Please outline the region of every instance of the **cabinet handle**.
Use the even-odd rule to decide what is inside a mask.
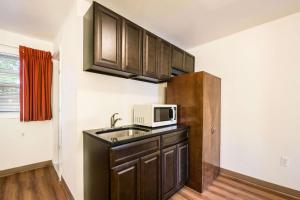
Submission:
[[[212,124],[211,130],[211,134],[214,134],[216,129]]]

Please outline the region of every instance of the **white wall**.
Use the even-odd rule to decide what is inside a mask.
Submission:
[[[0,170],[3,170],[48,160],[52,160],[53,156],[53,140],[54,134],[52,121],[36,122],[31,122],[21,123],[19,119],[19,113],[13,114],[0,113],[0,125],[1,129],[0,134]],[[22,45],[34,48],[48,51],[52,51],[52,43],[36,39],[22,35],[2,30],[0,30],[0,52],[10,53],[18,55],[18,46]],[[54,85],[56,85],[57,80],[54,78]],[[53,89],[55,94],[55,86]]]
[[[63,170],[62,175],[66,181],[72,193],[76,199],[83,199],[83,146],[82,142],[83,136],[83,130],[110,126],[110,118],[113,113],[119,112],[123,120],[117,125],[132,124],[132,107],[134,104],[151,103],[159,103],[163,101],[163,91],[159,85],[120,78],[87,72],[83,72],[83,19],[82,17],[89,5],[86,1],[77,1],[78,4],[74,4],[57,37],[55,44],[56,48],[60,48],[62,91],[62,150]]]
[[[299,147],[300,135],[299,121],[300,117],[300,66],[300,13],[298,13],[215,41],[194,48],[189,51],[196,56],[196,71],[204,70],[222,78],[222,112],[221,167],[281,185],[300,190],[300,151]],[[280,156],[289,158],[288,167],[280,167]]]
[[[53,149],[52,151],[53,155],[52,156],[52,161],[54,165],[54,167],[58,172],[59,152],[59,148],[58,150],[59,142],[59,95],[59,62],[58,58],[54,58],[53,56],[53,68],[52,97],[52,139],[53,137],[52,145]],[[58,52],[52,51],[54,52],[53,55]]]
[[[62,166],[62,175],[75,198],[77,199],[76,196],[78,181],[78,167],[79,153],[80,139],[81,135],[78,134],[77,129],[77,83],[77,70],[82,64],[82,26],[80,18],[76,14],[76,3],[75,0],[73,6],[70,10],[55,41],[54,46],[55,49],[59,49],[60,55],[60,67],[61,89],[61,111],[62,133],[62,150],[61,154]]]
[[[127,125],[133,123],[132,116],[133,104],[154,103],[162,103],[163,99],[163,94],[160,90],[159,85],[114,77],[85,72],[81,70],[78,74],[77,107],[77,122],[79,145],[77,143],[79,156],[79,166],[77,174],[79,175],[79,189],[78,199],[83,199],[83,165],[82,148],[83,150],[82,141],[82,130],[105,127],[110,127],[110,118],[112,114],[116,112],[120,113],[122,121],[117,123],[117,125]]]
[[[292,188],[299,189],[299,178],[296,170],[299,165],[299,154],[297,142],[297,132],[296,121],[300,113],[296,106],[300,96],[289,87],[300,87],[296,74],[298,61],[296,55],[299,50],[299,15],[295,15],[288,18],[261,26],[190,50],[197,56],[196,62],[197,70],[205,70],[222,77],[222,167]],[[56,39],[55,46],[60,49],[60,55],[62,86],[62,144],[63,176],[76,199],[83,199],[83,161],[82,130],[109,126],[110,117],[112,113],[119,112],[123,120],[120,124],[127,124],[132,122],[131,115],[133,104],[140,103],[163,102],[163,86],[97,74],[83,71],[82,60],[83,23],[82,16],[90,4],[84,0],[78,0],[73,6]],[[290,159],[288,168],[279,167],[279,156],[284,156]],[[287,98],[277,97],[281,95]]]

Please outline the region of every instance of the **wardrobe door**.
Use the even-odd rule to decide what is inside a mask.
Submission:
[[[203,99],[204,97],[203,104],[204,102],[203,109],[204,114],[203,121],[203,180],[203,184],[202,188],[205,189],[209,186],[218,175],[219,174],[220,160],[220,124],[221,88],[221,80],[218,78],[209,74],[205,73],[203,81]]]

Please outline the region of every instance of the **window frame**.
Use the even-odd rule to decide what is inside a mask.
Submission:
[[[19,54],[18,47],[14,47],[11,45],[4,45],[0,44],[0,54],[8,55],[16,57],[19,57]],[[19,119],[20,117],[20,111],[13,111],[7,112],[3,111],[2,113],[0,110],[0,119]]]

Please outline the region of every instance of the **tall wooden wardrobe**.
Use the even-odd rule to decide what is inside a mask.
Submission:
[[[169,104],[178,104],[178,123],[187,125],[190,127],[189,134],[189,173],[188,186],[199,192],[203,192],[219,174],[220,162],[220,147],[221,97],[221,79],[215,76],[205,72],[199,72],[173,77],[167,85],[167,90],[166,99]]]

